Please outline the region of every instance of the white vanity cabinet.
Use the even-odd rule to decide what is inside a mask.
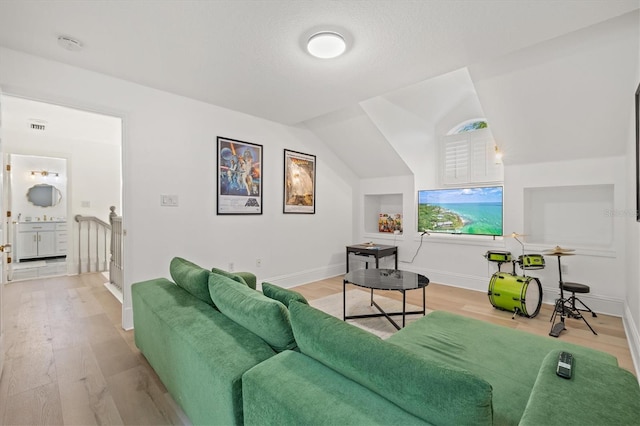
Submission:
[[[18,224],[16,235],[16,261],[20,262],[21,260],[59,256],[66,256],[67,242],[66,222],[35,222],[33,223],[22,223]]]
[[[55,256],[65,256],[67,252],[67,246],[68,242],[67,237],[67,222],[57,222],[55,230]]]

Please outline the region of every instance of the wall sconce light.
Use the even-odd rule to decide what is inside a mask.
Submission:
[[[503,154],[499,149],[497,145],[495,145],[495,163],[498,164],[502,164]]]
[[[36,175],[39,175],[43,177],[47,177],[50,175],[57,177],[55,178],[59,177],[59,173],[45,170],[40,170],[42,171],[31,171],[31,175],[32,179],[35,178]]]

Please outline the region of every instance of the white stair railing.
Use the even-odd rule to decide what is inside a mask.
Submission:
[[[109,269],[109,276],[110,282],[122,292],[123,286],[123,238],[124,236],[122,224],[122,216],[118,216],[115,212],[115,206],[110,207],[111,212],[109,218],[111,226],[110,260]]]
[[[99,272],[108,271],[108,249],[110,242],[111,225],[100,219],[94,216],[75,215],[75,220],[78,224],[78,273]]]

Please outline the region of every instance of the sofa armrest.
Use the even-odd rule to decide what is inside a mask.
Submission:
[[[640,418],[640,388],[636,377],[622,368],[597,361],[581,355],[574,355],[572,378],[568,380],[556,375],[557,362],[560,350],[554,350],[549,353],[543,361],[522,418],[519,425],[562,425],[611,424],[619,425],[636,424]]]

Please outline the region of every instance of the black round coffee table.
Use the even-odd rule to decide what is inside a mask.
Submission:
[[[360,269],[349,272],[345,275],[343,281],[343,320],[359,318],[386,317],[397,330],[401,328],[390,316],[395,316],[402,315],[402,327],[405,326],[406,315],[411,314],[425,314],[425,288],[429,283],[429,279],[423,275],[407,271],[388,269]],[[351,284],[370,289],[371,293],[371,306],[375,306],[380,312],[375,314],[354,315],[346,316],[346,284]],[[402,292],[402,312],[386,312],[373,300],[373,290],[392,290]],[[422,310],[406,312],[406,291],[422,288]]]

